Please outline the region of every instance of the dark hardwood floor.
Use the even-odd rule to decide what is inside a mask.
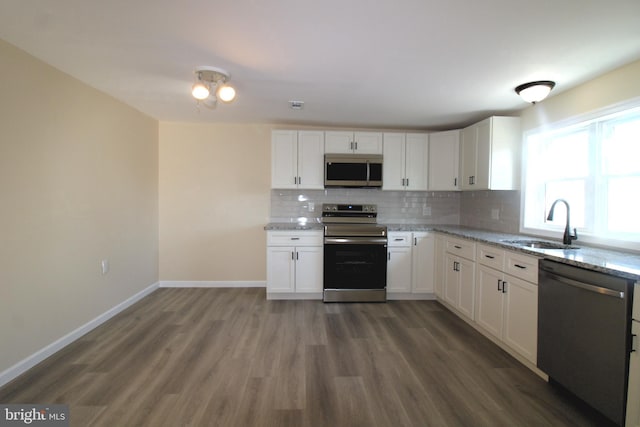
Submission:
[[[70,405],[71,426],[441,426],[598,426],[604,422],[531,372],[435,301],[394,301],[383,304],[324,304],[318,301],[266,301],[264,289],[170,289],[162,288],[0,389],[0,403],[58,403]]]

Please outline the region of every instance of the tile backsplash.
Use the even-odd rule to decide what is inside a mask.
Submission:
[[[322,203],[376,204],[378,208],[378,222],[385,223],[462,225],[477,228],[510,233],[517,233],[519,229],[520,206],[520,191],[431,192],[417,191],[413,192],[397,191],[384,191],[377,189],[344,189],[307,190],[271,190],[270,222],[296,222],[301,218],[305,218],[309,221],[320,221]]]
[[[509,233],[519,233],[520,209],[520,191],[470,191],[461,193],[460,214],[460,225],[487,230]]]
[[[319,220],[321,213],[322,203],[376,204],[378,208],[378,222],[385,223],[460,224],[460,192],[426,192],[384,191],[376,189],[346,189],[304,190],[271,190],[271,220],[275,222],[295,222],[300,218],[306,218],[311,221]],[[310,204],[314,207],[313,211],[309,208]]]

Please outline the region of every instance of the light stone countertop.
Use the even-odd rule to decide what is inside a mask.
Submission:
[[[387,226],[389,232],[409,232],[430,231],[439,232],[485,244],[489,244],[503,248],[591,270],[635,280],[640,282],[640,254],[609,249],[600,248],[582,245],[578,239],[572,245],[580,249],[543,249],[522,247],[512,243],[505,242],[505,240],[528,239],[543,241],[555,241],[550,239],[518,234],[509,234],[452,225],[414,224],[388,224],[380,223]],[[322,230],[323,226],[320,222],[297,223],[274,222],[266,225],[264,229],[268,231],[276,230],[280,231],[295,230]]]

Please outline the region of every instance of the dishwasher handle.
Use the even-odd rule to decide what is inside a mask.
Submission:
[[[618,291],[602,287],[581,282],[565,277],[560,276],[547,272],[546,273],[547,276],[564,284],[579,288],[588,291],[600,294],[606,296],[610,296],[622,299],[624,299],[625,294],[626,293],[622,291]]]

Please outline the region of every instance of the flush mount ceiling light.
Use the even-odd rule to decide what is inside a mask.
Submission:
[[[230,74],[224,70],[219,68],[207,66],[201,66],[196,68],[195,73],[195,82],[192,88],[192,95],[199,103],[201,102],[209,108],[215,108],[218,99],[226,103],[232,102],[235,98],[236,92],[234,88],[227,83],[230,79]]]
[[[551,81],[536,81],[523,84],[515,88],[515,92],[519,95],[526,101],[534,104],[541,101],[547,97],[550,92],[555,86],[555,82]]]

